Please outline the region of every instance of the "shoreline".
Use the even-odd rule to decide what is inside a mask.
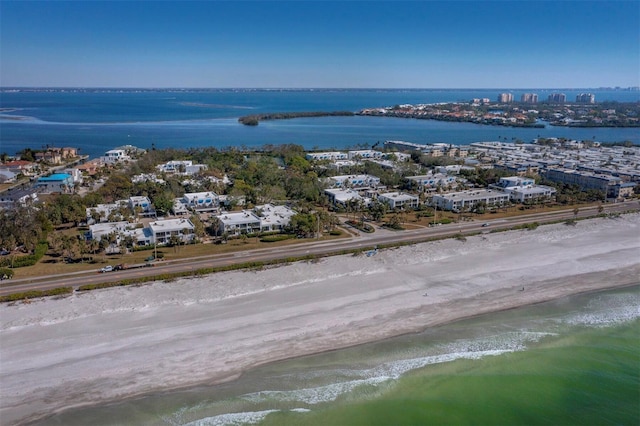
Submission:
[[[206,277],[156,283],[139,287],[107,289],[57,300],[38,301],[28,305],[0,307],[2,376],[0,416],[10,423],[31,421],[75,407],[101,405],[146,394],[228,382],[260,365],[389,338],[472,317],[561,298],[565,296],[638,284],[640,263],[635,259],[639,243],[640,214],[616,219],[592,219],[571,227],[562,224],[543,226],[534,231],[519,231],[470,237],[467,242],[448,240],[380,251],[376,256],[338,256],[315,263],[303,262],[262,271],[225,272]]]

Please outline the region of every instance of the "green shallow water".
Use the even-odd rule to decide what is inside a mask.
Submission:
[[[269,414],[261,424],[266,425],[325,425],[329,424],[362,425],[470,424],[585,425],[590,424],[637,425],[640,420],[640,320],[630,324],[607,328],[582,330],[570,336],[553,339],[525,351],[485,357],[478,360],[459,360],[443,364],[431,365],[409,373],[378,395],[367,398],[365,388],[359,396],[349,395],[324,408],[306,413],[282,412]]]
[[[271,364],[249,371],[236,381],[218,386],[201,386],[179,391],[155,394],[118,403],[68,411],[46,419],[38,424],[73,425],[235,425],[247,424],[278,425],[412,425],[446,424],[467,425],[639,425],[640,419],[640,285],[631,288],[574,296],[551,302],[482,316],[379,342]]]

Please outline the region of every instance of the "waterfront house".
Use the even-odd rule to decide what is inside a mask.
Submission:
[[[11,171],[17,175],[21,174],[25,176],[30,176],[34,174],[37,167],[37,165],[31,161],[21,160],[14,160],[3,163],[4,164],[0,165],[0,169],[5,170]]]
[[[127,161],[131,159],[130,157],[124,149],[114,149],[107,151],[103,157],[101,157],[102,161],[106,164],[111,165],[121,162]]]

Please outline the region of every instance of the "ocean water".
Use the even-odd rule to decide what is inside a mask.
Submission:
[[[562,137],[613,142],[628,140],[640,145],[640,134],[633,128],[585,129],[548,126],[542,129],[530,129],[380,117],[326,117],[263,122],[257,127],[242,126],[236,119],[241,116],[260,112],[359,110],[363,108],[391,106],[396,104],[468,101],[473,98],[495,98],[502,90],[334,90],[220,90],[216,91],[135,91],[83,92],[79,91],[33,92],[14,92],[4,91],[0,93],[0,109],[11,109],[0,114],[0,152],[13,154],[26,147],[40,149],[47,146],[76,146],[82,153],[96,158],[112,147],[129,144],[148,149],[154,146],[158,148],[239,147],[257,148],[267,144],[295,143],[310,149],[343,149],[363,144],[370,145],[387,140],[403,140],[419,143],[442,142],[460,144],[489,140],[519,139],[528,142],[537,137]],[[640,101],[640,91],[595,91],[596,101]],[[552,90],[536,90],[542,100]],[[569,99],[575,99],[576,91],[564,91]],[[525,90],[511,90],[517,96]],[[16,121],[15,116],[24,118]]]
[[[236,381],[217,386],[201,386],[173,392],[160,393],[102,406],[71,410],[38,422],[44,425],[222,425],[260,424],[265,425],[360,425],[487,424],[637,425],[640,420],[640,286],[573,296],[541,304],[482,316],[383,341],[267,365],[249,371]]]

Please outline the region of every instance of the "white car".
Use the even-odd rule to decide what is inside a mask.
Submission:
[[[100,269],[100,272],[104,273],[113,271],[113,266],[112,268],[111,264]]]

